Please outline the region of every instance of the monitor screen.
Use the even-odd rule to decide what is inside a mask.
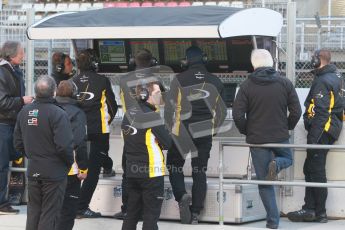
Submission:
[[[130,40],[129,42],[131,49],[131,53],[132,57],[134,57],[138,50],[145,48],[151,52],[154,58],[156,58],[159,62],[159,55],[158,40]]]
[[[232,107],[235,98],[237,85],[236,83],[223,83],[224,87],[224,89],[225,103],[227,107]]]
[[[197,46],[201,48],[202,50],[207,56],[208,61],[213,62],[211,61],[218,62],[226,62],[228,59],[227,54],[226,41],[224,40],[218,40],[212,39],[214,40],[197,40],[196,42]]]
[[[98,43],[100,55],[100,59],[102,64],[118,64],[127,63],[125,48],[125,42],[121,40],[100,40]]]
[[[164,53],[165,63],[168,64],[173,64],[180,63],[181,60],[185,58],[185,53],[186,49],[190,47],[192,43],[190,39],[181,39],[177,40],[165,40],[163,41],[164,49]]]
[[[253,46],[252,41],[250,37],[241,37],[243,38],[237,37],[239,38],[234,38],[229,40],[230,58],[229,62],[231,67],[231,71],[245,71],[252,72],[253,70],[250,59],[252,50],[253,50]]]

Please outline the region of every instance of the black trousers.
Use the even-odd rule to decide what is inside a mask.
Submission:
[[[72,230],[74,225],[74,221],[77,213],[78,204],[78,200],[80,195],[80,190],[81,182],[77,177],[77,175],[70,175],[72,176],[68,176],[67,185],[64,198],[63,205],[61,211],[60,218],[58,224],[57,230]]]
[[[303,171],[305,175],[305,182],[314,182],[327,183],[326,171],[325,169],[327,154],[330,149],[307,149],[307,156],[304,164]],[[316,216],[326,213],[326,201],[328,194],[328,188],[306,187],[305,192],[305,197],[304,199],[305,203],[302,208],[307,209],[315,210]],[[323,133],[318,143],[319,144],[327,145],[332,144],[336,141],[326,133]]]
[[[198,151],[198,157],[194,157],[191,161],[192,171],[193,184],[192,189],[192,202],[191,211],[195,213],[199,213],[204,207],[204,202],[206,195],[207,185],[207,181],[206,174],[209,156],[212,145],[212,137],[206,137],[204,138],[199,138],[193,140],[196,147]],[[185,161],[177,149],[178,148],[174,145],[168,150],[167,157],[167,167],[169,171],[169,179],[172,186],[173,191],[176,201],[179,202],[182,197],[186,192],[184,178],[183,168]]]
[[[60,212],[62,207],[67,181],[67,176],[65,180],[59,181],[51,181],[33,180],[29,180],[28,185],[28,196],[27,215],[26,230],[56,230],[59,219]]]
[[[123,151],[122,160],[122,170],[123,168],[122,183],[121,185],[122,189],[122,202],[121,211],[124,213],[128,212],[127,211],[128,196],[127,185],[126,170],[126,155]]]
[[[88,176],[84,181],[81,188],[81,192],[78,206],[78,210],[84,210],[88,208],[99,179],[99,176],[101,167],[112,168],[113,164],[112,159],[108,156],[109,146],[109,134],[89,134],[88,139],[90,142],[90,149],[88,167]]]
[[[122,230],[135,230],[138,222],[142,214],[141,210],[143,210],[143,230],[158,230],[158,226],[157,224],[160,215],[164,192],[164,176],[149,178],[127,178],[128,200],[128,204],[127,215],[124,220],[122,227]]]

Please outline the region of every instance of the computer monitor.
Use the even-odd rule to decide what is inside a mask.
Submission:
[[[99,40],[98,43],[98,47],[100,59],[101,64],[122,64],[127,63],[126,52],[125,45],[125,41],[121,40]]]
[[[225,101],[225,103],[228,108],[233,106],[233,103],[235,98],[237,86],[237,83],[223,83],[224,87]]]

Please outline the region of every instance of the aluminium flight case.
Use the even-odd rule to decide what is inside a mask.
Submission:
[[[233,185],[225,184],[223,188],[223,197],[224,223],[242,223],[257,220],[266,219],[266,213],[260,198],[257,185],[246,184],[240,185]],[[208,178],[207,185],[207,192],[203,210],[200,214],[200,221],[215,222],[219,221],[219,178]],[[179,212],[178,203],[175,201],[169,181],[165,181],[165,199],[163,202],[160,219],[168,219],[179,220]],[[191,193],[192,183],[192,178],[188,177],[185,177],[186,192]],[[279,205],[278,199],[277,204]]]
[[[258,190],[257,185],[243,184],[245,185],[234,185],[224,184],[223,196],[224,222],[227,223],[242,223],[256,220],[265,219],[266,213],[261,201]],[[90,206],[92,210],[99,212],[104,216],[111,216],[120,211],[122,203],[122,188],[121,186],[122,176],[117,176],[107,179],[100,179],[92,199]],[[204,208],[200,215],[200,221],[217,222],[219,221],[219,189],[218,178],[208,178],[206,198]],[[164,194],[165,198],[163,202],[160,219],[179,220],[179,212],[178,205],[174,198],[170,183],[168,177],[165,177]],[[186,189],[189,194],[191,192],[192,184],[192,178],[186,177],[185,179]],[[279,196],[276,195],[278,207],[279,207]]]

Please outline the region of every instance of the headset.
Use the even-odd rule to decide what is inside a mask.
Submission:
[[[78,94],[79,94],[78,88],[74,81],[71,79],[68,80],[71,82],[73,90],[72,88],[72,98],[77,99],[78,98]]]
[[[88,52],[89,56],[89,62],[91,66],[92,70],[95,70],[93,71],[98,72],[99,68],[99,63],[100,61],[94,49],[87,49],[86,51]]]
[[[313,55],[311,60],[311,64],[313,68],[317,68],[320,67],[321,63],[320,56],[320,50],[316,50]]]
[[[147,85],[144,80],[140,81],[142,82],[141,84],[137,85],[137,90],[136,94],[137,96],[137,100],[144,102],[146,102],[148,99],[150,95],[149,94],[149,88],[148,90]]]
[[[200,57],[196,57],[189,59],[188,60],[186,56],[185,58],[180,61],[181,67],[183,69],[187,68],[190,64],[192,60],[192,62],[195,61],[199,61],[200,59]],[[208,60],[207,54],[206,53],[202,53],[201,58],[201,60],[203,64],[207,64]]]
[[[65,64],[65,61],[66,57],[68,56],[63,53],[61,53],[59,61],[60,59],[60,62],[55,65],[55,71],[59,73],[62,73],[64,71],[65,67],[64,62]]]

